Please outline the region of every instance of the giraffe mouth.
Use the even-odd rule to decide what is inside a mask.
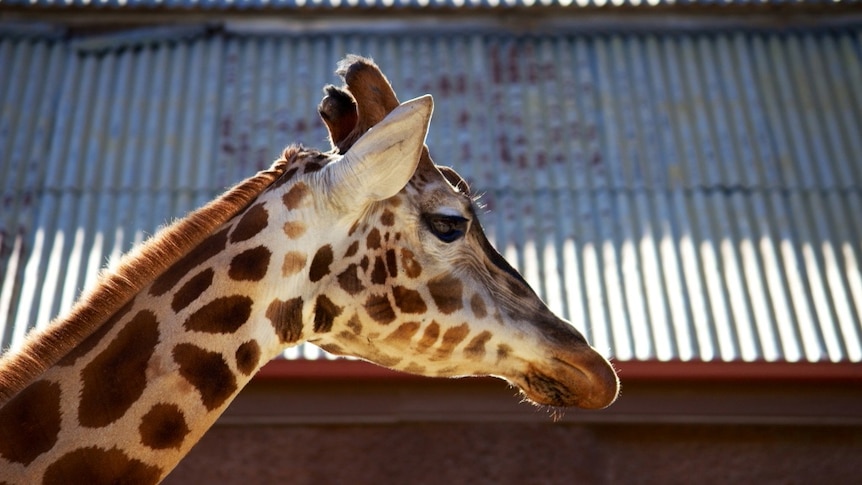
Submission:
[[[546,368],[540,369],[532,365],[528,369],[515,383],[529,400],[537,404],[558,407],[576,407],[586,409],[602,409],[613,403],[617,397],[619,390],[619,381],[610,363],[592,349],[571,353],[564,358],[554,357]]]

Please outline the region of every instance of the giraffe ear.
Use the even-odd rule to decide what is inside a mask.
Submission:
[[[327,166],[331,195],[336,201],[354,206],[363,206],[370,202],[387,199],[398,193],[407,183],[414,174],[420,158],[433,109],[433,100],[429,94],[403,103],[390,112],[384,119],[370,129],[360,138],[353,145],[340,160]]]

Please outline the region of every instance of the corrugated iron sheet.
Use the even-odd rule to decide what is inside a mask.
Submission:
[[[436,162],[455,166],[484,197],[483,223],[496,246],[520,269],[554,310],[574,321],[597,347],[619,360],[792,361],[862,361],[862,253],[862,29],[828,32],[764,33],[549,35],[388,33],[314,34],[263,36],[192,33],[125,34],[118,49],[108,40],[73,42],[42,36],[0,35],[0,191],[0,337],[3,347],[18,344],[25,332],[67,309],[102,267],[166,222],[204,203],[225,187],[267,165],[290,141],[325,147],[325,132],[314,111],[323,85],[336,81],[332,66],[347,52],[374,56],[404,98],[432,92],[437,102],[428,142]],[[321,356],[311,346],[288,351],[288,358]]]

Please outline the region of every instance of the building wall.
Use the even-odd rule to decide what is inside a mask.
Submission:
[[[862,386],[850,381],[768,382],[674,382],[640,381],[623,377],[623,392],[617,403],[603,411],[545,411],[521,402],[504,382],[496,379],[445,380],[407,377],[383,379],[254,380],[169,478],[166,483],[262,484],[267,483],[318,484],[672,484],[676,483],[721,484],[857,484],[862,470]]]
[[[277,426],[216,426],[167,480],[166,484],[197,483],[242,484],[261,483],[328,484],[332,483],[369,484],[535,484],[539,483],[568,484],[656,484],[695,483],[702,484],[844,484],[857,483],[862,473],[862,435],[859,428],[779,425],[615,424],[533,423],[417,423],[392,424]]]

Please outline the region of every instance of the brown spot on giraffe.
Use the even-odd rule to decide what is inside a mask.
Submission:
[[[226,246],[228,229],[224,229],[208,237],[203,242],[174,264],[154,281],[150,289],[150,294],[154,296],[159,296],[164,294],[173,288],[178,282],[195,268],[224,250]]]
[[[478,319],[484,319],[487,315],[487,310],[483,299],[479,294],[475,294],[470,298],[470,303],[471,309],[474,315]]]
[[[211,411],[222,405],[237,389],[236,379],[224,358],[220,353],[206,350],[192,344],[182,343],[174,347],[173,354],[174,361],[179,365],[179,374],[195,387],[199,393],[204,406]]]
[[[312,162],[309,162],[305,164],[304,171],[305,174],[312,173],[316,172],[322,169],[325,163],[316,161]]]
[[[270,250],[262,245],[257,247],[245,250],[234,257],[229,266],[228,274],[231,279],[238,281],[259,281],[264,278],[269,267],[270,259],[272,254]]]
[[[320,280],[325,276],[330,273],[330,267],[334,257],[332,247],[327,244],[318,249],[313,258],[309,270],[309,278],[311,282],[316,282]]]
[[[428,287],[432,297],[439,310],[445,314],[450,314],[462,308],[463,304],[462,297],[463,285],[460,280],[450,275],[443,275],[445,276],[435,278],[428,282]]]
[[[337,333],[337,337],[344,342],[349,342],[353,343],[360,342],[361,338],[356,335],[352,332],[348,330],[343,330]]]
[[[385,209],[381,215],[380,220],[381,224],[385,226],[390,227],[394,225],[395,221],[394,213],[388,209]]]
[[[497,347],[497,361],[503,360],[507,358],[511,353],[513,349],[509,345],[505,344],[499,344]]]
[[[372,250],[379,249],[381,246],[381,236],[380,231],[376,228],[372,228],[369,232],[366,238],[366,245],[367,249]]]
[[[153,354],[159,338],[158,322],[154,313],[143,309],[129,321],[109,345],[86,366],[81,373],[82,386],[79,400],[78,419],[81,425],[87,427],[102,427],[112,423],[123,416],[126,412],[141,396],[147,384],[146,371],[150,359]]]
[[[400,286],[394,286],[392,290],[395,303],[398,308],[404,313],[417,314],[421,314],[427,311],[427,307],[422,297],[418,291]]]
[[[348,321],[346,325],[350,330],[354,332],[354,334],[360,334],[362,330],[362,326],[358,315],[354,314]]]
[[[421,274],[422,269],[421,265],[416,261],[414,253],[408,249],[402,247],[401,252],[402,265],[408,278],[415,279]]]
[[[217,298],[198,309],[187,318],[183,325],[188,330],[210,333],[219,333],[224,334],[233,333],[246,323],[250,317],[253,301],[247,296],[235,295]]]
[[[255,340],[251,340],[239,345],[235,354],[237,369],[245,375],[250,375],[257,367],[260,361],[261,351],[259,344]]]
[[[230,236],[230,242],[235,243],[247,240],[255,236],[268,226],[268,214],[263,203],[258,203],[247,210],[238,223]]]
[[[390,355],[383,353],[378,349],[372,349],[371,353],[367,356],[375,362],[385,367],[394,367],[403,360],[403,357],[399,357]]]
[[[375,284],[383,284],[386,282],[388,273],[385,265],[381,257],[377,256],[375,259],[374,266],[370,276],[371,276],[371,282]]]
[[[435,343],[439,337],[440,327],[436,321],[432,321],[425,329],[421,338],[417,343],[417,348],[418,352],[422,353],[430,347],[435,344]]]
[[[359,246],[359,241],[353,241],[348,248],[345,253],[344,256],[345,259],[353,256],[357,253]]]
[[[330,343],[321,343],[319,346],[321,349],[332,354],[337,355],[343,355],[345,352],[342,347],[336,344]]]
[[[416,374],[426,374],[426,367],[418,364],[414,362],[410,362],[407,366],[403,368],[404,372]]]
[[[213,269],[207,268],[196,275],[189,280],[175,293],[171,302],[171,307],[175,312],[179,312],[196,300],[212,285],[214,274]]]
[[[86,447],[73,450],[63,456],[48,467],[43,478],[43,485],[67,485],[71,483],[84,484],[154,484],[158,482],[162,472],[160,468],[129,457],[123,452],[115,448],[107,449],[96,447]]]
[[[397,276],[398,270],[396,258],[396,254],[394,249],[390,249],[386,251],[386,266],[388,270],[390,277],[394,278]]]
[[[301,337],[303,328],[302,315],[303,302],[301,297],[297,297],[286,301],[276,299],[271,302],[266,311],[266,316],[271,322],[279,338],[282,343],[290,343],[298,341]]]
[[[418,331],[421,326],[420,322],[414,321],[410,321],[401,324],[397,329],[385,337],[383,341],[386,343],[403,345],[410,342],[412,338]]]
[[[284,224],[283,229],[284,233],[291,239],[297,239],[301,237],[306,231],[307,227],[305,223],[301,221],[289,221]]]
[[[73,365],[77,359],[89,353],[115,325],[125,317],[133,307],[134,298],[122,307],[109,319],[96,330],[79,345],[71,350],[64,358],[59,361],[59,365],[68,366]]]
[[[319,333],[330,332],[335,318],[339,316],[342,312],[343,308],[333,303],[329,298],[324,295],[320,295],[316,300],[314,314],[314,332]]]
[[[139,429],[142,444],[156,450],[169,449],[179,449],[190,431],[183,412],[177,405],[168,403],[157,403],[141,419]]]
[[[486,352],[486,343],[493,337],[490,331],[483,331],[469,341],[464,349],[464,353],[467,358],[474,360],[479,360],[483,358]]]
[[[298,273],[304,268],[307,261],[307,256],[303,253],[296,251],[291,251],[286,253],[283,260],[282,269],[282,275],[286,277]]]
[[[52,382],[41,380],[35,382],[20,392],[0,409],[0,454],[9,461],[28,465],[40,455],[50,450],[57,440],[61,425],[60,405],[61,391],[59,384]]]
[[[270,186],[270,190],[274,190],[280,188],[286,183],[290,181],[298,171],[300,167],[294,167],[289,169],[285,172]],[[287,150],[284,151],[282,157],[286,159],[285,155],[288,155]]]
[[[365,289],[365,287],[359,278],[358,273],[359,267],[355,264],[350,264],[344,271],[337,276],[340,287],[346,292],[351,295],[355,295]]]
[[[282,200],[288,210],[293,210],[299,208],[310,194],[310,188],[304,183],[298,182],[283,195]]]
[[[466,338],[470,331],[468,323],[463,323],[463,324],[450,328],[445,331],[441,340],[440,346],[434,356],[434,360],[440,360],[447,359],[452,353],[457,345]]]
[[[381,324],[385,325],[390,323],[397,318],[386,295],[370,295],[366,301],[364,306],[370,318]]]

